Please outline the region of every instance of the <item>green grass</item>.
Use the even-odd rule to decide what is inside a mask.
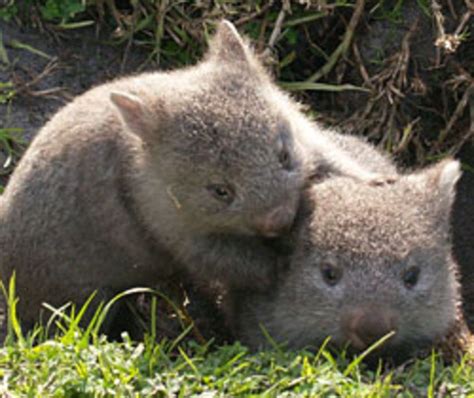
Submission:
[[[11,173],[26,144],[22,136],[22,129],[14,127],[5,127],[0,125],[0,176],[7,175]],[[4,106],[7,115],[12,104],[12,101],[17,94],[14,85],[11,81],[4,82],[0,80],[0,106]],[[1,31],[0,34],[0,61],[8,61],[8,57],[5,54],[3,45]],[[0,183],[0,194],[3,192],[4,188]]]
[[[7,298],[9,311],[8,335],[4,347],[0,349],[0,396],[55,397],[138,397],[147,396],[170,397],[204,396],[209,397],[244,397],[261,396],[266,397],[303,396],[412,397],[429,396],[474,396],[474,369],[466,364],[467,358],[450,366],[445,365],[437,354],[401,367],[383,370],[381,365],[375,370],[367,369],[359,358],[349,360],[343,353],[336,357],[323,347],[316,353],[288,351],[280,348],[254,354],[239,344],[220,346],[210,343],[200,344],[185,338],[193,325],[188,326],[175,340],[162,340],[157,342],[152,333],[141,342],[134,342],[124,332],[122,342],[111,342],[97,332],[112,303],[125,296],[142,290],[135,289],[124,293],[99,309],[88,328],[82,329],[77,326],[88,304],[84,305],[77,313],[63,309],[55,314],[54,321],[58,326],[55,336],[47,339],[44,328],[37,328],[28,336],[23,336],[16,314],[17,300],[14,293],[14,279],[8,289],[3,289]],[[151,325],[157,321],[151,316]]]
[[[0,176],[7,175],[11,173],[26,144],[22,137],[22,128],[0,128]],[[4,188],[0,183],[0,194],[3,193]]]
[[[1,396],[187,396],[211,393],[215,396],[362,396],[366,397],[399,396],[437,396],[440,391],[445,391],[455,396],[467,396],[474,393],[474,373],[472,368],[462,363],[446,368],[435,355],[406,367],[383,373],[370,371],[358,366],[352,367],[350,363],[342,358],[335,358],[325,351],[315,354],[304,352],[265,352],[250,354],[246,348],[237,344],[220,347],[198,345],[192,342],[180,343],[165,341],[158,343],[148,339],[141,343],[132,342],[125,334],[123,342],[109,342],[103,337],[94,339],[88,344],[81,344],[82,336],[79,331],[74,339],[64,340],[61,335],[33,346],[28,339],[22,344],[14,342],[0,350],[0,374],[3,381],[0,387]]]

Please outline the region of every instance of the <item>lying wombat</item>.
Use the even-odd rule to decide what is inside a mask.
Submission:
[[[323,168],[337,174],[350,175],[364,181],[374,177],[323,134],[301,114],[296,103],[279,91],[230,23],[225,21],[220,24],[207,56],[199,65],[172,72],[150,73],[120,79],[91,89],[58,112],[37,135],[12,176],[0,203],[0,275],[5,282],[16,270],[20,315],[27,327],[37,320],[42,301],[58,306],[67,301],[82,302],[96,289],[100,298],[107,299],[118,291],[137,285],[149,285],[182,267],[198,278],[222,278],[232,285],[260,287],[268,281],[275,258],[274,252],[262,243],[262,238],[278,236],[293,223],[306,169]]]
[[[275,286],[266,292],[231,291],[230,320],[237,337],[254,349],[270,345],[261,328],[277,341],[287,343],[290,348],[316,347],[329,336],[333,345],[340,347],[348,344],[351,350],[362,351],[393,330],[395,334],[378,354],[399,360],[444,338],[461,340],[466,330],[459,307],[460,302],[457,266],[451,258],[450,215],[456,182],[460,175],[459,162],[448,160],[417,173],[402,176],[394,184],[375,187],[342,177],[330,179],[314,185],[307,191],[301,219],[296,229],[296,246],[288,267],[281,271]]]

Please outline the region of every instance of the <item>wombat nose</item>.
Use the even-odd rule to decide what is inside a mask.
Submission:
[[[267,213],[261,216],[257,217],[254,224],[256,229],[259,234],[265,237],[270,238],[278,237],[288,230],[291,226],[294,220],[295,216],[295,210],[289,206],[285,205],[281,205],[274,208]]]
[[[396,331],[396,316],[388,309],[383,311],[378,309],[370,308],[357,308],[348,312],[342,321],[342,331],[348,343],[357,350],[364,350],[392,331]]]

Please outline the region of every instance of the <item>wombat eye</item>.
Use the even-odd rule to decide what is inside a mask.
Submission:
[[[279,161],[283,168],[287,170],[290,170],[292,165],[291,164],[291,157],[289,151],[285,148],[283,148],[280,153],[279,156]]]
[[[278,159],[280,163],[285,170],[292,170],[293,166],[292,158],[290,149],[291,147],[291,143],[288,131],[286,129],[282,129],[282,131],[279,136],[277,147],[278,153]]]
[[[341,268],[329,263],[323,263],[320,268],[322,276],[325,282],[330,286],[335,286],[340,280],[342,276],[342,270]]]
[[[217,199],[228,204],[229,204],[233,201],[234,197],[234,193],[232,189],[228,185],[220,184],[212,184],[207,187],[208,191]]]
[[[420,272],[420,268],[416,266],[415,266],[408,268],[403,274],[402,278],[405,285],[408,289],[412,288],[417,284],[419,277]]]

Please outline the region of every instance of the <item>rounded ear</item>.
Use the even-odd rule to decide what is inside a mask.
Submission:
[[[210,53],[211,57],[223,62],[243,62],[250,65],[252,56],[249,49],[233,24],[226,20],[222,20],[217,27],[217,31],[210,44]]]
[[[111,102],[115,105],[121,118],[130,131],[144,139],[150,134],[153,127],[152,115],[151,111],[144,101],[139,97],[133,94],[124,92],[111,92],[110,97]]]
[[[457,182],[461,176],[461,171],[460,162],[452,159],[447,159],[440,162],[428,170],[427,173],[429,181],[428,183],[432,186],[433,191],[438,195],[438,200],[446,206],[451,207],[454,201],[455,195],[455,187]]]
[[[426,191],[431,199],[428,204],[440,220],[449,223],[450,219],[451,211],[455,197],[456,184],[462,174],[461,169],[460,162],[452,159],[446,159],[422,171],[417,177],[424,179]]]

